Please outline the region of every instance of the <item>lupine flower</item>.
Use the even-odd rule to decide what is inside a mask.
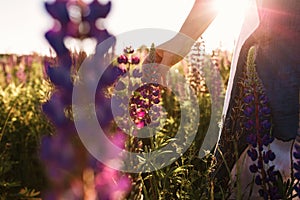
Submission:
[[[249,149],[247,152],[248,156],[253,160],[251,161],[256,161],[258,157],[258,154],[256,149]]]
[[[276,171],[274,166],[267,165],[277,157],[272,150],[267,150],[263,148],[269,146],[273,142],[274,138],[270,135],[271,129],[271,122],[270,109],[268,104],[268,100],[266,96],[264,91],[263,86],[257,75],[254,62],[255,58],[255,47],[250,48],[247,60],[247,68],[244,92],[245,93],[244,102],[244,107],[243,111],[245,116],[246,121],[244,123],[244,127],[246,131],[247,135],[247,142],[251,145],[249,150],[247,152],[248,155],[254,163],[248,167],[251,173],[255,174],[255,178],[254,180],[255,184],[261,187],[259,190],[259,195],[265,199],[280,199],[279,191],[276,185],[278,171]]]
[[[98,193],[99,199],[102,200],[111,200],[124,199],[127,193],[126,191],[130,190],[131,186],[131,184],[130,179],[126,176],[121,176],[120,172],[117,171],[108,167],[104,166],[102,169],[101,173],[98,173],[95,178],[95,187]]]
[[[250,103],[254,100],[254,96],[252,95],[246,95],[248,96],[244,97],[244,102],[249,104]]]
[[[244,123],[245,128],[249,130],[253,128],[254,126],[254,121],[250,119],[248,121]]]
[[[128,58],[124,55],[120,55],[117,60],[119,64],[127,64],[128,62]]]
[[[247,135],[246,140],[248,144],[252,145],[252,147],[256,148],[257,144],[257,138],[256,134],[251,133]]]
[[[105,18],[110,10],[111,4],[102,5],[96,0],[92,1],[90,4],[86,4],[82,1],[57,0],[52,3],[45,3],[46,9],[49,13],[58,23],[44,35],[49,43],[55,51],[58,59],[55,67],[49,63],[45,61],[45,70],[48,76],[56,88],[49,101],[43,105],[43,111],[56,127],[56,133],[52,136],[47,136],[42,139],[41,152],[41,158],[45,162],[50,181],[54,183],[51,190],[45,193],[45,199],[82,199],[86,197],[83,191],[85,182],[81,181],[82,175],[88,169],[93,170],[88,179],[93,181],[95,186],[93,194],[98,194],[97,199],[103,200],[110,199],[119,199],[125,195],[130,188],[131,183],[128,177],[115,170],[107,168],[101,164],[94,164],[98,162],[86,152],[82,146],[78,145],[76,129],[73,120],[67,117],[65,111],[71,106],[72,98],[73,82],[71,78],[72,57],[70,52],[64,44],[65,37],[69,36],[81,39],[89,37],[93,37],[100,43],[111,35],[105,30],[100,30],[96,25],[96,21],[100,18]],[[110,101],[104,94],[105,88],[114,83],[118,77],[125,72],[117,67],[109,66],[103,75],[98,86],[95,100],[97,117],[102,127],[108,127],[113,117],[110,110]],[[81,14],[77,16],[77,21],[72,21],[68,11],[70,5],[75,6],[80,10]],[[115,135],[114,139],[119,141],[114,141],[115,145],[120,145],[125,142],[121,136]],[[80,29],[80,25],[89,24],[84,29]],[[91,72],[89,75],[93,79],[95,73]]]
[[[244,113],[246,117],[251,117],[251,116],[254,112],[254,108],[249,106],[248,106],[244,109]]]
[[[160,88],[159,85],[149,84],[145,84],[133,91],[132,90],[133,86],[131,81],[128,84],[128,90],[133,93],[130,99],[129,106],[129,111],[132,121],[135,123],[136,127],[140,129],[149,124],[154,120],[150,118],[149,112],[152,106],[161,102]],[[127,64],[127,68],[130,72],[130,68],[135,66],[135,65],[139,64],[140,60],[137,56],[133,56],[134,50],[130,47],[126,47],[124,50],[124,54],[119,56],[117,60],[119,64]],[[141,78],[143,74],[138,68],[135,68],[132,73],[132,78]],[[127,88],[120,86],[126,86],[119,82],[115,88],[118,90],[123,90]],[[155,115],[154,112],[151,113]]]
[[[67,0],[63,1],[56,1],[52,3],[48,3],[48,2],[45,3],[45,7],[48,12],[53,18],[58,20],[62,25],[66,25],[70,20],[68,13],[67,6]]]
[[[194,89],[196,94],[198,94],[201,92],[207,92],[207,88],[205,85],[204,65],[205,63],[205,46],[204,42],[201,37],[200,40],[195,42],[191,50],[191,52],[188,56],[188,58],[190,65],[188,65],[188,71],[187,78],[192,88]]]
[[[131,63],[135,65],[139,64],[140,60],[137,56],[133,56],[132,58],[131,56]]]
[[[151,123],[153,119],[150,118],[149,114],[151,109],[153,105],[159,104],[161,102],[160,91],[160,87],[156,87],[151,84],[146,84],[148,85],[144,85],[136,90],[136,96],[133,96],[130,100],[131,109],[130,110],[130,114],[134,121],[138,127],[139,128],[146,126]],[[152,110],[152,116],[155,116],[156,112]],[[143,116],[141,119],[141,116],[140,112],[143,111]],[[158,111],[157,115],[160,112]]]
[[[141,78],[142,76],[142,71],[141,73],[139,69],[134,69],[132,74],[133,76],[133,77],[137,78]]]
[[[258,185],[262,185],[262,180],[260,175],[256,175],[255,179],[255,183]]]
[[[249,170],[253,173],[257,173],[259,168],[258,167],[257,165],[253,164],[249,166]]]

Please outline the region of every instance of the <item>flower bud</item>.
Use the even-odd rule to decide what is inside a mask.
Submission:
[[[137,56],[133,56],[131,59],[131,63],[135,65],[139,64],[140,60]]]
[[[117,60],[119,64],[127,64],[128,62],[128,58],[124,55],[120,55]]]

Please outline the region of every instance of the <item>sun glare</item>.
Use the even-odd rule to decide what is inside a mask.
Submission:
[[[103,23],[110,33],[116,35],[137,29],[152,28],[158,28],[176,31],[180,29],[193,4],[193,0],[184,2],[180,0],[167,0],[161,1],[157,0],[149,1],[132,0],[128,1],[110,0],[112,3],[112,10]],[[14,4],[9,1],[5,1],[0,7],[3,16],[7,16],[8,20],[4,20],[0,21],[0,26],[4,27],[1,33],[0,44],[0,53],[29,53],[33,51],[48,55],[49,50],[49,46],[44,37],[44,32],[52,27],[52,20],[45,11],[43,5],[39,0],[35,0],[30,3],[24,2],[20,7],[16,8]],[[202,37],[207,40],[206,46],[208,51],[221,45],[224,49],[232,50],[236,37],[239,32],[244,14],[245,9],[249,0],[214,0],[219,13],[217,17]],[[77,43],[71,42],[68,47],[73,50],[78,48]],[[90,40],[80,47],[94,47],[94,44],[90,45]],[[18,9],[17,12],[11,13],[11,9]],[[86,50],[91,53],[94,50]],[[93,0],[82,0],[89,2]],[[106,3],[107,0],[101,1]],[[52,0],[44,0],[52,2]],[[13,14],[18,13],[18,15]]]
[[[234,46],[235,41],[238,35],[244,18],[246,8],[247,8],[249,0],[215,0],[215,5],[218,11],[218,15],[214,21],[208,29],[204,34],[204,37],[207,41],[211,47],[211,49],[222,46],[221,47],[228,50],[232,50]]]

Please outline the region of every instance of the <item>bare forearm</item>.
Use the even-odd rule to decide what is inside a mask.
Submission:
[[[217,15],[217,11],[214,5],[214,0],[196,0],[188,16],[185,21],[180,30],[180,34],[181,33],[193,39],[193,40],[197,40],[200,37]]]
[[[203,33],[212,21],[213,21],[217,14],[215,7],[213,5],[214,0],[196,0],[187,18],[181,28],[178,34],[176,34],[173,38],[166,42],[158,46],[158,49],[165,51],[162,56],[163,58],[161,63],[168,66],[171,66],[179,61],[188,54],[192,46],[195,42]]]
[[[159,47],[163,48],[161,49],[166,49],[171,50],[177,55],[184,57],[190,50],[195,41],[200,37],[217,15],[216,9],[213,5],[215,0],[196,0],[188,16],[182,26],[178,34],[173,38]]]

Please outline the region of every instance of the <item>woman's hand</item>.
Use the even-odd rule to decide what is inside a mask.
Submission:
[[[166,66],[171,67],[183,59],[184,58],[180,55],[176,55],[178,54],[171,52],[164,49],[160,49],[160,47],[157,47],[155,50],[155,58],[154,62],[147,56],[144,62],[144,64],[148,64],[152,62],[153,63],[160,64]]]
[[[154,70],[151,70],[155,72],[153,73],[159,74],[163,84],[166,84],[166,79],[169,69],[174,65],[179,62],[187,55],[195,41],[185,35],[178,33],[177,35],[170,40],[156,47],[154,54],[155,55],[152,54],[147,56],[143,63],[143,68],[145,67],[149,67],[149,64],[154,64],[151,66],[156,66]],[[147,70],[143,70],[144,73],[147,73]]]

